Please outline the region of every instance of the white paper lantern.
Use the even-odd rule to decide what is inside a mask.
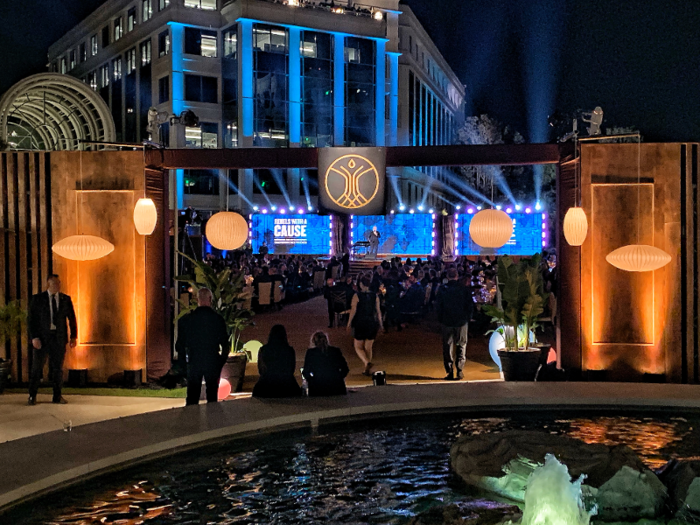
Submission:
[[[469,233],[473,241],[478,245],[484,248],[499,248],[506,244],[511,238],[513,231],[513,225],[511,217],[503,211],[494,209],[487,209],[478,212],[471,221],[469,228]]]
[[[153,232],[157,223],[157,209],[151,198],[140,198],[135,205],[133,219],[137,232],[141,235],[151,235]]]
[[[586,239],[588,227],[588,223],[586,215],[584,211],[581,207],[571,207],[567,212],[564,218],[563,225],[563,230],[565,238],[568,244],[572,246],[581,246]]]
[[[613,251],[606,256],[606,261],[612,265],[624,271],[637,272],[642,272],[653,271],[663,267],[670,262],[672,258],[669,254],[662,250],[653,246],[647,245],[627,245]]]
[[[206,236],[212,246],[221,250],[234,250],[239,248],[244,245],[248,237],[248,224],[244,217],[237,213],[233,212],[220,212],[213,215],[206,224]]]
[[[58,255],[69,260],[84,261],[97,260],[111,253],[114,249],[114,245],[102,238],[90,235],[74,235],[61,240],[52,246],[52,251]]]

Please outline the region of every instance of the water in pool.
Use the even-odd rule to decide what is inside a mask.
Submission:
[[[470,492],[450,474],[449,448],[460,435],[524,428],[571,436],[590,443],[627,444],[654,470],[673,458],[690,458],[700,451],[700,419],[677,417],[594,416],[584,417],[551,414],[484,418],[446,416],[394,419],[390,421],[337,426],[314,435],[293,432],[274,437],[264,437],[210,447],[145,464],[115,476],[101,478],[14,510],[11,514],[0,519],[18,525],[41,524],[242,524],[257,523],[286,525],[324,523],[351,524],[402,524],[418,513],[436,505],[458,501],[484,499],[484,495]]]

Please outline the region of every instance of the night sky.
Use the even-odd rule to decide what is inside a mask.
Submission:
[[[487,113],[514,127],[533,143],[547,140],[546,117],[556,109],[564,114],[601,106],[605,113],[604,126],[638,127],[647,141],[700,141],[700,1],[602,0],[405,0],[413,9],[447,60],[467,88],[470,114]],[[0,5],[0,94],[26,75],[45,71],[47,47],[101,4],[104,0],[1,0]]]

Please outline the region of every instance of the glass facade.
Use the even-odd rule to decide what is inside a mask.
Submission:
[[[333,39],[332,34],[308,31],[303,31],[300,38],[301,74],[301,95],[302,99],[301,114],[301,145],[308,147],[324,147],[333,145]]]
[[[375,82],[376,46],[374,41],[366,39],[351,37],[346,37],[344,54],[345,60],[345,146],[370,146],[375,144]]]
[[[239,108],[238,99],[238,30],[237,26],[231,26],[223,32],[223,49],[222,72],[223,83],[222,98],[223,148],[234,148],[238,146],[238,112]]]
[[[253,65],[254,129],[254,146],[283,147],[288,146],[289,137],[288,120],[288,61],[289,57],[288,42],[288,32],[286,28],[261,24],[255,24],[253,28]]]

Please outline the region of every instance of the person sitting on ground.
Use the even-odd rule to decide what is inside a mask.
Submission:
[[[301,396],[301,390],[294,376],[296,365],[296,355],[294,349],[289,345],[285,326],[277,324],[272,327],[266,344],[260,348],[258,355],[258,369],[260,376],[253,390],[252,397],[269,398],[292,397]]]
[[[349,372],[349,367],[340,349],[336,347],[330,346],[328,337],[326,333],[319,331],[314,333],[311,339],[312,348],[307,349],[303,370],[303,376],[308,381],[309,396],[323,396],[342,395],[346,394],[345,378]]]

